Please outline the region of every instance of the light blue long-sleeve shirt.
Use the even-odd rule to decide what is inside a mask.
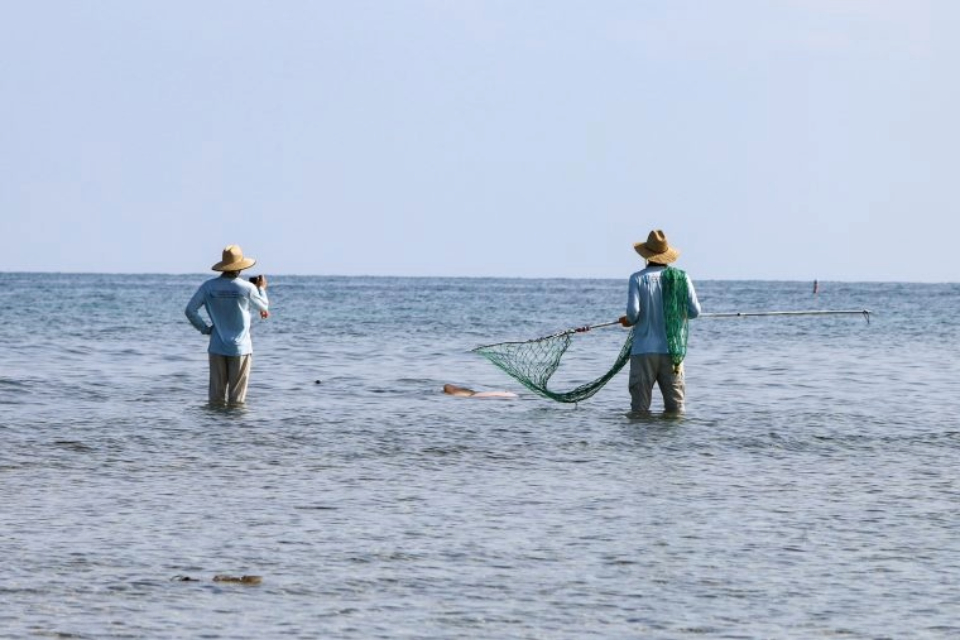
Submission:
[[[633,327],[632,355],[651,353],[669,353],[664,315],[664,309],[660,275],[666,267],[659,265],[652,265],[630,276],[626,312],[626,317]],[[692,282],[687,275],[688,303],[687,308],[688,318],[696,318],[702,311]]]
[[[185,313],[192,325],[205,335],[210,335],[209,353],[228,356],[238,356],[251,354],[253,350],[250,332],[251,320],[251,307],[258,311],[267,311],[269,302],[265,290],[257,287],[241,277],[220,276],[206,281],[200,286],[187,305]],[[213,326],[207,325],[199,312],[200,307],[205,307]]]

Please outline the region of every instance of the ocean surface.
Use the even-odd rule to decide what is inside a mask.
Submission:
[[[0,274],[0,638],[333,638],[356,639],[957,638],[960,627],[960,284],[824,283],[814,296],[811,282],[695,282],[705,312],[870,308],[871,322],[857,315],[693,320],[687,360],[687,415],[628,420],[627,371],[578,407],[540,399],[470,350],[481,344],[533,338],[576,326],[616,320],[625,305],[627,280],[426,279],[271,276],[272,318],[255,322],[253,374],[246,408],[227,411],[206,406],[206,341],[182,315],[187,301],[206,276]],[[552,385],[561,391],[603,374],[616,357],[626,332],[615,326],[576,336]],[[517,400],[456,398],[440,392],[447,382],[484,390],[517,391]],[[214,581],[217,575],[262,577],[259,585]]]

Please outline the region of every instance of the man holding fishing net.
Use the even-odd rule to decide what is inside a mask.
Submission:
[[[630,276],[626,314],[619,319],[624,327],[632,327],[632,347],[630,353],[629,389],[631,398],[630,418],[649,414],[654,383],[658,385],[663,397],[665,413],[683,413],[685,389],[683,363],[686,352],[689,319],[699,317],[701,309],[692,282],[685,272],[670,266],[679,256],[679,250],[670,246],[662,230],[652,230],[645,242],[634,243],[634,248],[646,261],[646,267]]]
[[[630,418],[649,414],[653,385],[658,385],[663,396],[665,412],[672,414],[683,413],[685,387],[682,363],[686,354],[689,319],[700,317],[796,316],[803,315],[862,314],[869,324],[870,310],[829,310],[702,313],[692,282],[686,273],[670,265],[677,259],[680,251],[670,246],[662,230],[653,230],[645,242],[634,244],[635,250],[648,261],[645,268],[631,275],[626,315],[615,321],[568,329],[534,339],[494,343],[473,348],[472,352],[481,355],[539,396],[563,403],[579,403],[593,396],[630,361],[629,387],[631,398]],[[632,327],[612,366],[603,374],[566,391],[547,388],[550,380],[573,341],[572,336],[598,328],[617,325]]]

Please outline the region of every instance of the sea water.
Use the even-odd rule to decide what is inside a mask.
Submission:
[[[470,350],[481,344],[527,339],[582,325],[615,320],[625,307],[627,280],[419,279],[272,276],[270,319],[255,321],[253,373],[246,408],[224,411],[206,406],[206,340],[184,319],[183,307],[205,276],[1,274],[0,284],[0,638],[470,638],[947,638],[960,636],[960,374],[957,311],[960,284],[823,283],[815,296],[810,282],[695,282],[705,312],[870,308],[870,322],[857,315],[693,320],[687,359],[687,415],[629,420],[625,370],[580,406],[560,404],[535,396]],[[626,332],[615,326],[576,336],[552,385],[562,391],[603,374],[614,361]],[[517,400],[457,398],[440,392],[447,382],[481,389],[515,391]],[[217,575],[262,577],[259,585],[214,581]]]

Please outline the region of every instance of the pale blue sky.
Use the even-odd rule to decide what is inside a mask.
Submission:
[[[956,163],[960,141],[960,2],[949,0],[606,0],[194,1],[0,1],[0,271],[199,272],[209,270],[225,244],[240,243],[267,274],[625,277],[641,265],[631,245],[658,227],[683,251],[679,264],[697,279],[960,281]]]

